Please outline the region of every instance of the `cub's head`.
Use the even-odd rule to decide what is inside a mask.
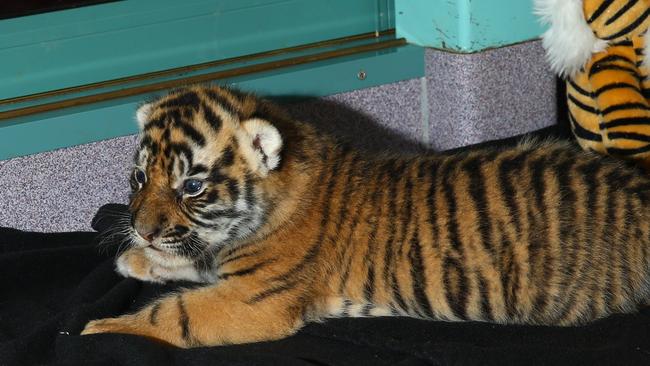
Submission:
[[[136,115],[141,132],[140,144],[134,159],[135,166],[130,179],[132,190],[129,207],[131,215],[132,237],[134,245],[186,257],[196,257],[209,248],[217,248],[231,242],[245,238],[263,225],[269,205],[262,187],[265,180],[279,167],[283,142],[278,130],[270,121],[268,105],[253,96],[232,90],[215,87],[192,87],[179,90],[140,107]]]

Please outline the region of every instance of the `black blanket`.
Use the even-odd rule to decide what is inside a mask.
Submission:
[[[79,333],[88,320],[122,314],[139,308],[149,300],[173,289],[173,285],[161,286],[118,277],[113,268],[115,245],[97,247],[97,233],[32,233],[0,228],[0,365],[177,365],[473,365],[525,365],[540,364],[601,365],[650,365],[650,308],[635,314],[614,316],[583,327],[564,328],[554,327],[501,326],[482,323],[453,323],[426,321],[404,318],[340,319],[308,325],[296,335],[283,340],[263,343],[184,350],[162,345],[137,336],[106,334],[80,337]],[[104,209],[98,215],[105,220],[95,220],[95,229],[111,224]]]

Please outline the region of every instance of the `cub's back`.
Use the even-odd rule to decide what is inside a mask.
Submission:
[[[639,301],[648,297],[650,230],[648,207],[650,203],[650,180],[640,171],[615,160],[584,152],[565,142],[530,142],[512,148],[486,149],[445,156],[398,158],[365,162],[353,152],[343,152],[337,158],[340,169],[330,178],[339,183],[328,185],[339,188],[324,197],[332,202],[346,202],[347,215],[330,227],[331,237],[342,236],[353,240],[338,239],[342,250],[336,253],[339,271],[330,271],[332,279],[325,282],[343,292],[344,297],[387,307],[405,315],[454,320],[470,319],[514,323],[573,324],[621,311],[632,311]]]

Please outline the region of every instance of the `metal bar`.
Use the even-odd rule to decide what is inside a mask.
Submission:
[[[249,61],[290,53],[306,50],[348,43],[367,39],[371,39],[395,34],[395,29],[391,29],[380,32],[371,32],[307,44],[257,53],[220,60],[185,66],[126,77],[66,88],[5,99],[0,99],[0,105],[4,105],[25,102],[68,94],[113,86],[168,76],[177,74],[194,72],[205,69],[235,63]]]
[[[407,45],[406,39],[401,38],[363,45],[286,59],[209,73],[139,86],[129,88],[73,98],[55,102],[0,112],[0,120],[8,119],[73,107],[143,94],[179,87],[185,85],[201,83],[213,80],[234,77],[295,66],[320,61],[390,48]]]

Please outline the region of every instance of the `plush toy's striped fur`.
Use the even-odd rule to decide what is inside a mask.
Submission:
[[[570,122],[573,132],[581,146],[586,149],[639,161],[650,168],[650,105],[647,100],[650,95],[646,50],[648,45],[646,32],[650,23],[650,0],[633,1],[623,0],[536,0],[538,11],[552,25],[543,38],[552,67],[562,76],[567,76],[567,92]]]
[[[134,314],[89,322],[83,334],[110,332],[138,334],[182,347],[250,342],[282,338],[297,331],[304,323],[329,317],[399,315],[442,320],[474,320],[500,323],[570,325],[580,324],[617,312],[631,312],[650,297],[650,180],[634,169],[562,143],[527,143],[511,148],[481,150],[452,155],[378,157],[347,149],[305,124],[290,119],[270,103],[243,93],[217,87],[183,89],[147,105],[142,113],[142,143],[135,162],[148,174],[145,184],[135,183],[130,207],[137,232],[148,231],[150,243],[134,231],[132,247],[117,260],[121,273],[149,281],[184,279],[206,282],[204,286],[165,296]],[[207,188],[194,198],[178,190],[190,175],[202,177]]]

